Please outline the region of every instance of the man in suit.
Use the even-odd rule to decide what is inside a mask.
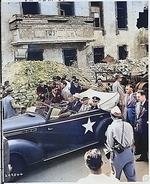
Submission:
[[[141,153],[140,157],[136,160],[137,162],[144,161],[148,161],[148,130],[148,122],[147,124],[148,118],[148,100],[146,99],[146,95],[144,91],[143,90],[139,90],[137,93],[137,97],[139,102],[140,102],[140,108],[139,112],[136,112],[136,126],[135,131],[136,133],[135,138],[136,146],[137,146],[140,153]]]
[[[125,89],[126,91],[124,102],[125,102],[124,115],[124,119],[131,124],[134,129],[135,119],[135,109],[136,99],[133,93],[133,85],[131,84],[127,84]]]
[[[68,105],[68,109],[71,110],[78,112],[82,105],[81,101],[80,103],[81,95],[79,93],[75,93],[73,96],[73,101],[70,101]],[[71,98],[70,97],[70,99],[71,99]]]

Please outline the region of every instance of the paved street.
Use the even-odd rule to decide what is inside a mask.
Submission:
[[[86,177],[89,173],[88,169],[85,166],[83,156],[85,152],[91,148],[95,148],[96,147],[101,149],[99,145],[96,145],[89,148],[85,148],[83,149],[67,155],[51,160],[48,161],[41,164],[39,164],[33,167],[28,169],[24,175],[17,181],[17,183],[28,182],[75,182],[79,179],[83,177]],[[142,181],[142,176],[148,174],[148,163],[144,162],[135,162],[135,165],[137,177],[137,181]],[[103,154],[103,163],[104,161],[103,167],[103,171],[106,175],[110,175],[110,171],[109,162],[105,156]],[[124,174],[122,174],[121,179],[122,182],[126,182],[126,178],[125,178]],[[135,156],[135,159],[139,157]]]

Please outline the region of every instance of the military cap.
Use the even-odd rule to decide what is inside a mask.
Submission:
[[[100,97],[94,96],[91,98],[95,101],[100,101],[102,99],[98,98]]]

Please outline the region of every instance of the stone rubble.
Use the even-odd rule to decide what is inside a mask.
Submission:
[[[106,73],[97,76],[102,80],[111,79],[115,77],[111,75],[108,75],[106,71],[120,72],[124,75],[129,75],[136,72],[142,74],[146,74],[146,65],[148,65],[148,56],[139,60],[131,59],[122,60],[118,60],[114,63],[98,63],[91,66],[87,66],[83,68],[78,68],[76,63],[69,67],[61,63],[58,63],[54,61],[21,61],[9,62],[2,70],[2,86],[7,79],[9,81],[13,89],[13,93],[12,95],[15,99],[20,105],[24,105],[29,107],[34,105],[36,101],[37,97],[36,91],[38,86],[40,85],[40,81],[44,81],[45,84],[50,84],[53,80],[53,76],[61,76],[66,75],[68,81],[71,81],[71,77],[74,75],[77,77],[82,85],[101,91],[105,91],[107,84],[103,86],[99,87],[97,83],[95,83],[96,79],[95,72],[106,72]]]

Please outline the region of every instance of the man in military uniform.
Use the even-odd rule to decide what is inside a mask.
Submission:
[[[91,111],[92,110],[100,108],[98,106],[99,101],[100,103],[100,98],[96,96],[93,96],[92,98],[93,102],[91,107]]]

